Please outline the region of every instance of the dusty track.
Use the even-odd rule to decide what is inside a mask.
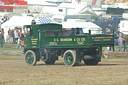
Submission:
[[[68,67],[63,64],[63,60],[56,61],[55,65],[46,65],[40,61],[41,62],[38,62],[36,66],[30,66],[25,63],[24,58],[0,58],[0,85],[128,85],[128,60],[104,60],[96,66],[85,66],[83,62],[78,66],[72,67]]]

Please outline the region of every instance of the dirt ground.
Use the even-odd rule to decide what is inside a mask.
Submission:
[[[10,58],[6,57],[6,58],[1,57],[0,60],[0,85],[128,85],[128,59],[124,60],[120,59],[103,59],[98,65],[94,66],[87,66],[82,62],[79,66],[71,67],[66,66],[63,64],[63,60],[60,60],[56,61],[55,65],[46,65],[41,61],[37,62],[37,65],[35,66],[30,66],[26,64],[24,58]]]

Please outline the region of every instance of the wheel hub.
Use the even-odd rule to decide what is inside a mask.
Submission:
[[[73,59],[70,55],[68,58],[69,61],[72,61]]]

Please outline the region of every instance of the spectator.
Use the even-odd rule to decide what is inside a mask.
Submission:
[[[2,48],[3,46],[4,41],[5,43],[4,36],[4,30],[3,27],[1,31],[2,35]]]
[[[20,30],[20,32],[18,34],[18,39],[16,48],[21,48],[21,47],[20,43],[22,34],[22,30]]]
[[[20,41],[20,36],[18,34],[18,39],[16,48],[20,48],[19,47],[21,48],[20,43],[21,39]]]
[[[6,35],[6,42],[9,43],[9,35]]]
[[[18,39],[18,32],[19,34],[18,29],[16,29],[14,33],[14,42],[17,43]]]
[[[9,27],[8,33],[9,37],[9,43],[12,43],[13,39],[12,35],[13,35],[12,31]]]
[[[2,39],[3,37],[1,29],[0,32],[0,48],[2,48],[3,40]]]
[[[12,42],[14,45],[14,29],[11,30],[12,36],[11,34],[12,38]]]
[[[106,32],[104,32],[108,35],[112,34],[111,33],[110,29],[108,28],[106,28]]]
[[[120,34],[118,39],[119,51],[122,51],[122,47],[123,39],[121,34]]]
[[[111,35],[111,32],[109,28],[106,28],[106,30],[105,34],[110,35]],[[114,47],[111,46],[106,48],[109,49],[107,50],[114,51]]]
[[[127,48],[127,36],[125,34],[123,37],[124,41],[123,39],[124,50],[123,51],[125,51],[125,50],[128,51]]]
[[[21,37],[22,33],[22,29],[21,28],[19,34]]]

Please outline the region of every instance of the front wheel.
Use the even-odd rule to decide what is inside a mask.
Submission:
[[[64,56],[64,64],[68,66],[74,66],[76,63],[76,51],[72,50],[68,50],[64,53],[63,58]]]
[[[25,59],[26,63],[33,66],[37,63],[36,56],[35,52],[31,50],[28,50],[25,54]]]

